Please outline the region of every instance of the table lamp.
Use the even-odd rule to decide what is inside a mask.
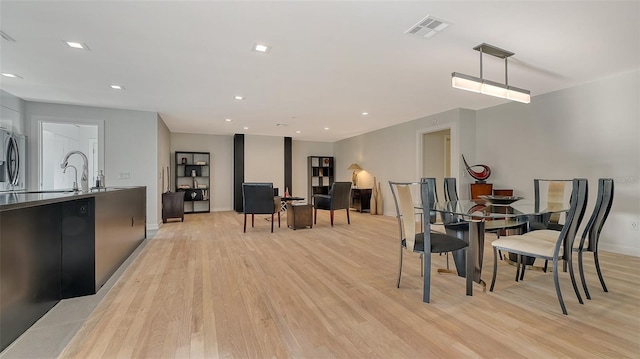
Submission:
[[[354,188],[357,188],[357,172],[363,169],[358,165],[359,164],[353,163],[348,167],[348,170],[352,170],[353,171],[352,176],[352,183]]]

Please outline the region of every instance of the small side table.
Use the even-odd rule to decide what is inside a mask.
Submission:
[[[296,229],[303,228],[307,227],[312,228],[312,205],[305,203],[292,203],[288,202],[287,205],[287,226],[295,230]]]

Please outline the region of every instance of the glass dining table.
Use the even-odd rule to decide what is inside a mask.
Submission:
[[[429,211],[424,211],[424,223],[429,223],[429,213],[433,211],[446,215],[455,217],[464,222],[468,222],[468,236],[469,244],[464,262],[464,268],[457,268],[458,275],[466,278],[466,295],[473,296],[473,282],[485,285],[481,278],[484,249],[484,234],[488,227],[497,230],[502,223],[513,225],[521,225],[525,227],[530,220],[536,220],[549,213],[567,212],[569,208],[569,203],[559,206],[555,203],[551,205],[525,200],[519,200],[510,204],[493,204],[485,200],[464,200],[441,202],[437,202],[432,205]],[[429,227],[423,230],[427,236],[430,232]],[[460,262],[456,262],[456,266],[461,266]],[[473,273],[473,275],[466,275],[466,273]],[[425,280],[427,274],[425,268]],[[499,221],[494,224],[493,221]]]

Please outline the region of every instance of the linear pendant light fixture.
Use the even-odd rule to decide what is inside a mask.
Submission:
[[[484,94],[524,103],[530,103],[530,91],[508,85],[507,58],[515,54],[485,43],[472,48],[480,52],[480,78],[455,72],[452,73],[452,87],[465,90]],[[495,82],[483,79],[483,70],[482,55],[485,53],[505,60],[505,84]]]

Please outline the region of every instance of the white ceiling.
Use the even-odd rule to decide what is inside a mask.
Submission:
[[[159,112],[172,132],[215,134],[241,133],[292,137],[305,140],[334,141],[455,108],[479,109],[506,102],[495,98],[451,88],[451,73],[455,71],[479,77],[479,53],[471,48],[484,42],[516,53],[509,60],[509,84],[530,90],[535,96],[640,68],[640,2],[579,1],[493,1],[400,2],[396,1],[252,2],[174,2],[0,1],[1,30],[15,39],[14,43],[1,39],[1,72],[19,74],[23,79],[0,78],[2,89],[26,100]],[[408,35],[403,32],[429,14],[453,24],[429,40]],[[484,56],[484,78],[504,83],[504,62],[496,57]],[[64,45],[63,40],[86,42],[92,51],[73,50]],[[272,45],[269,55],[250,51],[256,41]],[[125,85],[126,91],[111,90],[109,84]],[[232,99],[237,93],[247,97],[242,102]]]

